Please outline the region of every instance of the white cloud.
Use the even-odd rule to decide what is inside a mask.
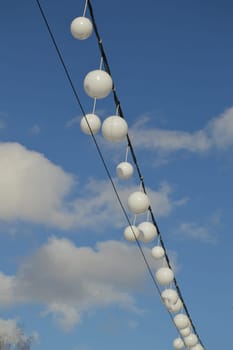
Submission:
[[[118,241],[110,241],[98,243],[95,248],[83,247],[77,247],[70,241],[66,239],[60,239],[53,237],[33,254],[25,259],[14,278],[2,275],[1,284],[2,290],[8,290],[11,296],[11,300],[6,299],[4,295],[0,292],[0,307],[9,306],[9,302],[14,303],[34,303],[45,305],[46,309],[42,315],[51,314],[61,327],[67,331],[81,321],[83,316],[87,311],[108,306],[114,304],[134,312],[139,312],[133,294],[144,290],[149,280],[149,275],[136,244],[129,245]],[[151,256],[150,250],[146,248],[145,253],[151,267],[155,270],[157,262]],[[13,279],[15,283],[9,283]]]
[[[131,130],[133,142],[134,146],[139,148],[156,150],[158,152],[168,153],[185,150],[191,152],[201,154],[206,152],[214,148],[225,149],[233,145],[233,107],[228,109],[221,115],[211,120],[204,128],[194,132],[189,132],[177,130],[167,130],[156,128],[146,127],[147,117],[134,125]]]
[[[66,209],[64,206],[64,198],[70,191],[75,182],[73,176],[63,171],[60,167],[53,164],[41,154],[36,152],[30,151],[18,143],[0,143],[0,160],[1,158],[0,169],[1,174],[0,181],[0,220],[10,221],[18,219],[38,223],[43,223],[65,227],[67,218]]]
[[[127,223],[121,210],[115,194],[114,193],[112,187],[109,182],[91,179],[84,189],[88,197],[77,199],[74,203],[76,213],[77,211],[76,219],[80,224],[85,227],[87,226],[92,227],[96,230],[105,226],[113,225],[111,226],[121,227]],[[171,197],[172,189],[168,183],[164,182],[157,191],[147,188],[148,195],[150,199],[151,205],[155,211],[156,217],[167,216],[177,207],[185,203],[187,199],[183,198],[176,200]],[[130,218],[132,217],[127,208],[127,199],[129,194],[139,189],[135,185],[123,184],[115,180],[115,182],[119,196]]]
[[[38,152],[31,151],[17,143],[2,143],[0,146],[0,157],[1,161],[0,166],[1,175],[0,180],[0,219],[4,222],[10,222],[18,220],[49,225],[63,229],[80,228],[91,228],[96,229],[109,226],[107,225],[122,226],[126,223],[109,181],[89,180],[84,188],[79,188],[80,191],[78,199],[69,200],[68,196],[70,195],[73,188],[78,185],[73,175],[66,172],[60,167],[54,164]],[[171,187],[164,183],[157,191],[148,189],[152,205],[155,210],[157,216],[161,216],[168,215],[178,205],[182,204],[182,200],[178,201],[171,198]],[[124,204],[127,208],[127,196],[137,188],[132,185],[121,184],[116,181],[117,188]]]
[[[38,336],[36,332],[33,333],[30,337],[25,334],[22,328],[18,325],[18,321],[15,319],[9,319],[5,320],[0,318],[0,349],[4,350],[8,350],[10,348],[14,347],[14,349],[25,350],[30,350],[32,341],[37,340]]]

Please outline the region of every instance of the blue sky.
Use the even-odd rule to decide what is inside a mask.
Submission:
[[[146,346],[164,349],[172,348],[172,342],[177,333],[151,282],[135,243],[128,244],[122,236],[126,224],[91,138],[81,132],[79,125],[81,114],[64,74],[35,2],[18,2],[10,0],[2,2],[0,14],[0,41],[1,45],[0,74],[0,167],[1,171],[0,188],[0,326],[9,331],[10,340],[21,325],[27,337],[33,335],[32,349],[96,350],[105,347],[139,349]],[[137,1],[133,3],[120,0],[113,3],[108,1],[92,2],[97,23],[109,61],[113,77],[156,217],[170,257],[175,266],[176,276],[194,323],[207,349],[228,348],[232,342],[233,297],[232,262],[232,233],[233,121],[233,79],[232,16],[233,6],[231,1]],[[86,112],[92,111],[92,100],[83,91],[83,80],[86,74],[99,66],[100,56],[94,35],[84,41],[77,41],[70,34],[69,27],[72,19],[83,14],[84,1],[49,1],[42,3]],[[123,201],[138,184],[137,176],[125,183],[116,179],[115,166],[125,158],[125,143],[111,144],[104,141],[100,133],[97,138]],[[102,120],[116,112],[111,95],[105,99],[97,101],[97,110]],[[149,255],[152,243],[142,246]],[[153,271],[157,267],[150,257]]]

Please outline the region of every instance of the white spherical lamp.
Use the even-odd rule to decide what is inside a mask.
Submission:
[[[173,281],[174,277],[173,271],[169,268],[167,267],[163,267],[159,269],[158,270],[156,273],[156,278],[159,284],[163,285],[167,285]]]
[[[185,327],[187,328],[180,329],[180,334],[184,337],[185,337],[189,336],[191,332],[191,328],[189,327]]]
[[[150,222],[143,222],[138,225],[138,230],[139,228],[140,234],[139,239],[143,242],[148,243],[153,241],[157,234],[157,230],[155,225]]]
[[[119,142],[125,139],[126,136],[128,131],[128,126],[126,122],[123,118],[114,115],[109,117],[104,120],[102,127],[102,133],[104,138],[109,141],[114,142]]]
[[[165,252],[163,248],[160,246],[157,246],[153,247],[151,252],[152,256],[156,259],[161,259],[165,256]]]
[[[175,324],[178,329],[183,329],[188,327],[190,323],[189,318],[188,319],[187,315],[183,314],[179,313],[181,314],[177,314],[174,318],[174,320],[173,318]]]
[[[176,338],[173,342],[173,346],[176,350],[180,350],[183,349],[184,345],[184,343],[182,339],[180,338]]]
[[[81,129],[85,134],[90,135],[92,130],[92,134],[96,134],[99,130],[101,126],[101,122],[99,117],[97,115],[93,114],[87,114],[86,116],[81,119],[80,125]]]
[[[131,193],[130,196],[128,198],[128,207],[131,212],[135,214],[140,214],[145,212],[148,210],[150,203],[148,196],[145,193],[138,191]]]
[[[136,241],[136,237],[137,239],[140,233],[137,227],[133,225],[132,226],[128,226],[124,231],[124,236],[126,240],[132,242]]]
[[[184,341],[185,345],[189,348],[195,346],[198,342],[198,338],[196,334],[192,333],[186,337],[184,337]]]
[[[177,292],[173,289],[166,289],[161,293],[161,297],[165,305],[169,307],[170,306],[176,304],[176,301],[177,303],[179,297]]]
[[[88,18],[84,17],[76,17],[71,23],[70,29],[72,34],[74,38],[81,40],[87,39],[92,33],[93,27],[92,23]]]
[[[174,313],[178,312],[182,309],[183,305],[180,299],[180,297],[175,304],[171,305],[168,306],[168,310],[173,313]]]
[[[132,164],[128,162],[122,162],[117,165],[116,170],[117,176],[121,179],[130,179],[128,178],[132,177],[134,170]]]
[[[105,97],[109,95],[112,89],[113,84],[112,79],[108,73],[102,70],[93,70],[87,74],[84,80],[84,89],[88,96],[92,97],[93,98],[100,99]]]
[[[194,345],[196,346],[190,347],[190,350],[204,350],[203,346],[202,345],[198,343],[199,344]]]

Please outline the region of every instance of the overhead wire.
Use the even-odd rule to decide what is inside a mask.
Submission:
[[[112,78],[110,67],[108,61],[107,56],[104,49],[103,42],[99,34],[98,28],[96,22],[92,5],[90,0],[86,1],[88,7],[93,26],[94,31],[97,39],[99,48],[103,58],[105,69]],[[128,146],[138,174],[139,179],[145,194],[147,193],[145,183],[137,159],[130,137],[127,135]],[[152,210],[151,206],[149,206],[149,211],[151,215],[151,219],[157,230],[160,241],[162,247],[165,251],[165,258],[168,265],[171,268],[170,260],[166,252],[166,248],[160,231],[156,220]],[[198,335],[196,328],[192,321],[192,319],[183,298],[181,291],[177,282],[176,278],[174,276],[174,283],[177,290],[185,311],[190,320],[192,328],[193,328],[194,332]],[[116,88],[113,84],[113,91],[114,101],[117,107],[119,112],[119,116],[125,119],[123,111],[116,91]],[[203,345],[201,340],[199,336],[198,336],[200,343]]]
[[[41,14],[43,18],[50,35],[56,51],[58,55],[64,69],[66,76],[71,87],[77,102],[79,106],[83,116],[86,117],[86,114],[83,106],[79,97],[76,89],[71,78],[71,76],[65,63],[62,55],[59,49],[52,31],[44,11],[41,5],[39,0],[35,0],[38,5]],[[103,154],[88,122],[88,119],[86,118],[86,121],[90,130],[92,137],[105,170],[113,188],[115,194],[122,210],[127,221],[131,227],[131,222],[126,210],[119,195],[118,191],[111,175],[110,171],[104,158]],[[160,291],[157,283],[155,279],[152,271],[141,246],[139,241],[137,240],[138,245],[144,260],[151,276],[155,284],[158,291]]]
[[[86,117],[85,111],[78,93],[72,80],[71,75],[64,60],[61,50],[60,50],[52,30],[50,26],[46,15],[39,0],[35,0],[45,24],[61,64],[64,70],[66,77],[83,116],[86,121],[99,156],[103,165],[112,187],[126,220],[131,227],[134,237],[143,259],[150,276],[151,276],[153,283],[159,294],[161,299],[161,293],[156,280],[141,245],[132,228],[132,224],[125,208],[123,204],[104,157],[99,145]],[[93,10],[90,0],[86,0],[84,14],[88,8],[92,22],[94,31],[97,39],[99,48],[105,69],[110,76],[112,76],[109,64],[103,45],[101,37],[100,37]],[[145,194],[147,193],[144,181],[131,140],[127,133],[127,140],[129,149],[139,177],[140,183]],[[204,347],[202,342],[197,332],[178,285],[176,278],[174,276],[174,284],[185,311],[190,321],[193,330],[197,336],[200,344]],[[165,252],[165,258],[167,265],[171,268],[170,260],[167,254],[165,245],[163,240],[157,223],[154,216],[151,206],[147,209],[149,210],[153,224],[155,225],[161,245]],[[113,80],[113,88],[112,90],[115,104],[118,111],[119,117],[125,119]],[[173,322],[174,323],[171,313],[167,310]]]

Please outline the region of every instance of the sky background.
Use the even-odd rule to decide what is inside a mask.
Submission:
[[[19,338],[24,345],[32,335],[32,349],[83,350],[143,348],[170,349],[177,333],[155,289],[135,244],[125,242],[123,232],[127,225],[117,202],[91,138],[81,132],[79,125],[81,114],[50,39],[35,1],[2,0],[0,8],[0,207],[0,329],[4,330],[12,343]],[[92,1],[97,23],[133,143],[160,230],[175,270],[176,277],[198,333],[207,349],[229,348],[233,341],[232,217],[233,139],[233,45],[233,3],[229,0],[112,1]],[[88,72],[99,67],[100,56],[94,35],[84,41],[77,41],[70,34],[69,27],[72,19],[83,14],[84,1],[48,1],[41,2],[87,114],[91,112],[93,101],[83,91],[83,79]],[[137,176],[126,182],[116,179],[115,166],[124,159],[126,143],[112,144],[104,141],[100,133],[97,138],[124,204],[129,193],[138,186]],[[97,102],[97,110],[102,120],[115,113],[112,95]],[[149,255],[155,242],[143,246],[154,272],[156,267]]]

